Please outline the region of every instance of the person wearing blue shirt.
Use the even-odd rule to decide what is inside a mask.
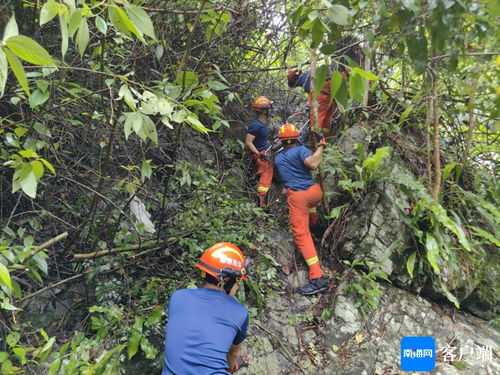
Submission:
[[[230,374],[242,367],[248,365],[248,358],[241,354],[242,343],[246,337],[249,317],[247,309],[233,298],[238,288],[237,280],[246,278],[246,268],[247,263],[243,254],[238,247],[230,243],[221,242],[212,246],[205,251],[196,266],[202,270],[203,287],[198,289],[181,289],[173,293],[169,302],[165,344],[165,357],[162,375],[225,375]]]
[[[315,210],[322,197],[322,191],[320,185],[315,183],[310,172],[318,167],[322,159],[323,148],[326,144],[323,137],[318,144],[316,151],[313,153],[303,145],[298,144],[299,132],[295,125],[287,123],[279,128],[278,137],[282,142],[284,150],[277,155],[274,162],[280,179],[284,184],[286,192],[290,223],[296,244],[305,260],[309,269],[310,282],[303,286],[299,287],[298,291],[304,295],[313,295],[327,289],[327,283],[323,273],[310,231],[311,215],[311,210]]]
[[[267,208],[267,195],[272,183],[274,169],[273,164],[268,155],[270,146],[268,141],[269,131],[267,123],[269,118],[269,113],[271,106],[271,100],[267,97],[263,96],[259,96],[252,102],[252,108],[256,113],[257,117],[251,121],[246,134],[245,144],[252,153],[252,157],[256,164],[256,173],[259,180],[257,190],[259,198],[260,207]]]

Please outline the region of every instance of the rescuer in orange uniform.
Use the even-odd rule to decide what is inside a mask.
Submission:
[[[327,283],[324,277],[310,231],[310,209],[315,208],[323,196],[321,188],[312,178],[311,171],[319,166],[322,159],[323,149],[326,144],[323,137],[318,143],[316,151],[313,153],[303,145],[298,144],[299,132],[295,125],[287,123],[279,128],[278,136],[285,149],[275,157],[275,163],[279,176],[285,187],[289,212],[289,218],[295,241],[309,268],[310,282],[298,289],[302,295],[314,295],[326,289]]]
[[[326,137],[330,134],[330,130],[332,118],[337,106],[335,100],[331,100],[330,91],[330,78],[325,83],[322,90],[317,96],[318,106],[318,130]],[[310,72],[307,71],[302,73],[296,69],[290,69],[288,72],[288,84],[290,88],[302,87],[307,94],[308,92],[308,104],[310,112],[310,119],[311,129],[315,130],[315,119],[313,107],[313,94],[310,89]]]
[[[249,124],[245,141],[246,145],[252,153],[252,157],[256,163],[256,173],[259,179],[257,190],[259,198],[260,205],[263,209],[267,207],[267,195],[271,185],[273,176],[273,164],[268,155],[269,144],[268,140],[269,132],[268,125],[269,113],[271,106],[271,100],[267,97],[263,96],[259,96],[252,102],[252,108],[256,113],[257,117]]]

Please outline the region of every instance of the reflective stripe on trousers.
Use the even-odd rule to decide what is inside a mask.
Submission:
[[[273,168],[273,162],[269,161],[265,162],[261,161],[257,155],[253,154],[252,156],[255,161],[257,166],[256,173],[259,179],[257,190],[258,195],[266,195],[270,188],[272,182],[274,166]],[[259,151],[259,155],[264,153],[266,151]]]
[[[286,189],[287,200],[289,211],[290,223],[293,233],[295,241],[299,249],[309,268],[309,275],[311,279],[318,278],[323,275],[320,264],[309,227],[309,210],[316,207],[322,197],[322,190],[317,182],[308,189],[304,191],[297,191],[290,189]]]

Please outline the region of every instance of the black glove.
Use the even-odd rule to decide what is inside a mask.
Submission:
[[[261,154],[260,153],[259,158],[262,162],[266,162],[270,161],[270,156],[267,154]]]
[[[317,143],[319,142],[324,138],[322,133],[317,131],[313,131],[313,135]]]

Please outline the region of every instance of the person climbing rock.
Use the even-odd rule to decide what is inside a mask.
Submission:
[[[330,90],[330,79],[327,79],[322,89],[317,97],[318,105],[318,123],[317,129],[326,137],[330,135],[332,118],[337,108],[336,101],[331,99]],[[303,72],[297,69],[290,69],[288,72],[288,84],[290,88],[302,87],[305,92],[308,93],[308,101],[311,129],[314,130],[316,125],[313,107],[313,94],[311,91],[311,77],[309,71]],[[346,56],[355,63],[359,62],[357,42],[354,37],[348,35],[341,40],[338,44],[341,56]],[[348,61],[345,57],[341,57],[339,63],[334,64],[333,70],[338,70],[342,75],[345,80],[348,76],[348,72],[346,68]]]
[[[326,138],[330,133],[331,121],[334,113],[337,107],[335,100],[331,100],[330,93],[330,80],[328,79],[325,83],[322,90],[317,96],[318,106],[318,129]],[[313,94],[310,89],[311,84],[310,71],[302,72],[296,69],[290,69],[288,72],[288,84],[290,88],[302,87],[307,94],[308,92],[308,101],[311,129],[315,129],[316,124],[313,107]]]
[[[246,279],[246,269],[248,262],[240,249],[232,243],[221,242],[213,245],[204,252],[196,265],[202,272],[203,287],[196,289],[183,289],[175,291],[170,298],[168,309],[168,321],[166,329],[165,354],[162,375],[198,375],[229,374],[248,364],[248,358],[241,354],[242,344],[246,336],[249,316],[247,309],[233,298],[238,288],[237,280]]]
[[[269,112],[271,108],[271,101],[268,97],[262,96],[257,96],[251,105],[256,114],[256,118],[252,120],[248,128],[245,143],[251,152],[252,156],[256,163],[256,173],[259,180],[258,182],[257,193],[259,197],[259,203],[262,208],[267,208],[267,197],[273,178],[273,164],[270,159],[267,151],[269,147],[268,139],[269,133],[268,124],[269,116]]]
[[[290,123],[286,123],[279,128],[278,136],[283,144],[284,150],[276,156],[275,163],[278,174],[285,187],[289,212],[289,219],[295,241],[309,268],[310,282],[297,290],[304,295],[314,295],[326,289],[327,285],[312,238],[309,226],[311,222],[310,216],[314,216],[316,207],[322,197],[322,191],[320,185],[314,182],[310,172],[319,166],[322,159],[323,149],[326,144],[324,138],[320,135],[316,150],[313,154],[308,148],[298,143],[299,132],[296,126]]]

